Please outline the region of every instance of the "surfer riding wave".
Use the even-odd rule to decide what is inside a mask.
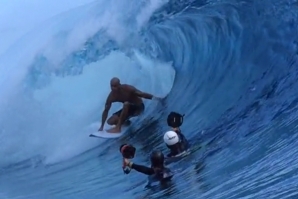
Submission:
[[[154,100],[153,99],[159,100],[162,98],[156,97],[151,94],[143,92],[131,85],[125,84],[121,84],[119,78],[115,77],[110,80],[110,84],[111,90],[106,100],[105,106],[104,110],[102,114],[102,119],[101,126],[98,131],[103,131],[104,125],[106,121],[109,111],[113,102],[119,102],[123,103],[122,109],[114,113],[106,122],[110,125],[117,125],[113,128],[106,131],[112,133],[121,133],[121,126],[128,120],[132,117],[138,116],[145,111],[145,106],[141,98]]]

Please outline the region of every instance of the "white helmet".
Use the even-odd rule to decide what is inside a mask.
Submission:
[[[179,138],[176,132],[174,131],[167,131],[164,135],[164,142],[169,146],[173,145],[179,142]]]

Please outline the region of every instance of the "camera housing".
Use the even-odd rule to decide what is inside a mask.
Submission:
[[[120,151],[123,157],[124,158],[129,159],[133,159],[135,155],[136,149],[134,146],[126,144],[124,144],[120,146]]]

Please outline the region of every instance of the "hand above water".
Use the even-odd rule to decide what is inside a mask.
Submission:
[[[123,161],[125,165],[126,166],[132,167],[131,166],[132,162],[130,162],[130,160],[126,158],[124,158]]]

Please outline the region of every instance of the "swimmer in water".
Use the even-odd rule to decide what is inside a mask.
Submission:
[[[164,163],[165,159],[164,154],[160,151],[153,151],[150,156],[151,166],[152,167],[149,167],[137,164],[132,162],[129,157],[135,157],[133,156],[127,156],[127,154],[122,154],[124,158],[123,166],[126,167],[130,167],[128,168],[133,169],[139,172],[149,176],[149,182],[156,181],[158,181],[162,183],[165,182],[169,181],[173,176],[173,174],[169,168],[165,167]],[[128,148],[130,148],[126,146],[132,146],[130,145],[123,145],[120,147],[120,151],[123,152]],[[127,148],[125,150],[124,146],[125,147]]]
[[[170,150],[170,153],[166,156],[168,157],[172,157],[177,155],[189,149],[189,144],[187,140],[183,134],[182,133],[180,127],[182,124],[184,115],[174,112],[172,112],[168,115],[167,122],[169,127],[171,127],[171,130],[165,133],[163,138],[166,145]]]

